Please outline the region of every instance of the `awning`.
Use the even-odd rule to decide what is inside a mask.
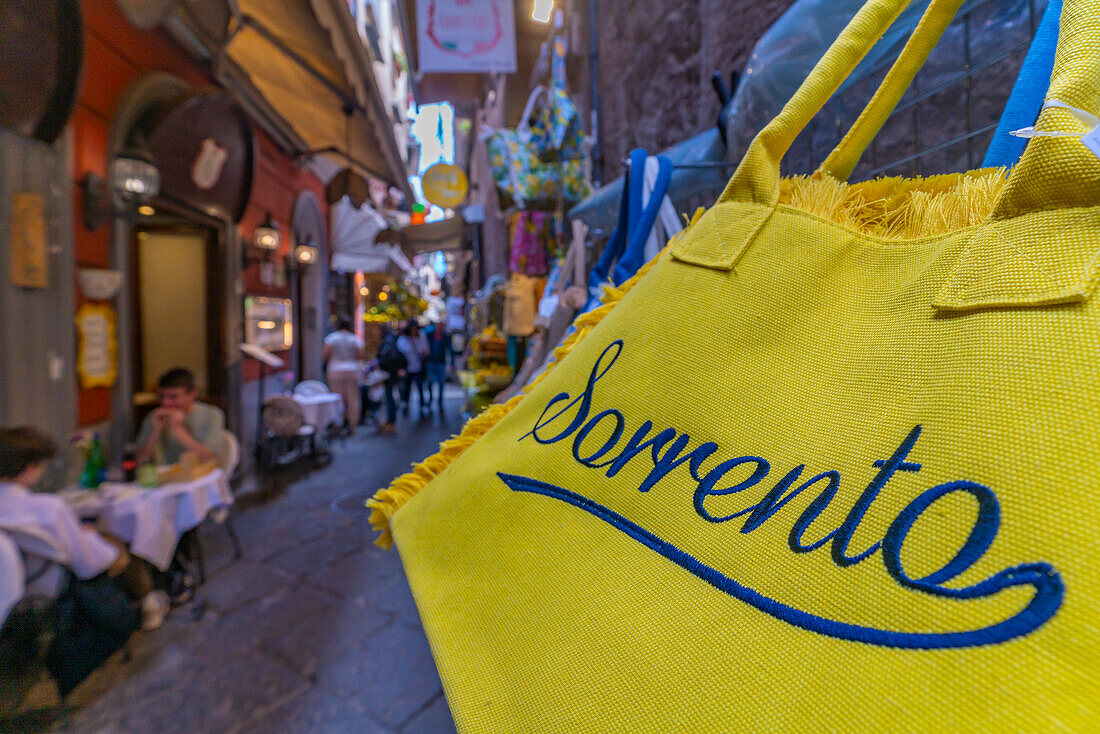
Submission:
[[[345,198],[330,209],[331,227],[331,245],[333,252],[331,268],[341,272],[361,271],[365,273],[383,273],[403,276],[414,273],[415,269],[401,248],[396,245],[377,242],[375,237],[388,226],[386,220],[374,209],[366,205],[356,208]]]
[[[413,255],[424,252],[432,252],[442,250],[455,250],[462,249],[466,243],[465,222],[460,215],[455,215],[441,221],[407,226],[402,231],[405,251]]]
[[[195,52],[206,49],[218,80],[245,101],[251,112],[270,121],[282,142],[289,144],[297,155],[314,154],[329,158],[339,168],[348,165],[396,186],[411,200],[405,167],[397,145],[392,122],[373,73],[373,63],[357,31],[346,0],[238,0],[228,6],[223,2],[179,3],[167,26],[175,37]]]

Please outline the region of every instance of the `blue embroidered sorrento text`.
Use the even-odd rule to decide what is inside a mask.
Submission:
[[[791,625],[833,637],[889,647],[934,649],[991,645],[1028,634],[1054,616],[1065,594],[1061,577],[1049,563],[1027,563],[1007,568],[978,583],[960,589],[943,586],[975,565],[990,547],[1000,526],[1000,508],[994,491],[976,482],[957,480],[935,486],[917,495],[895,518],[882,538],[856,553],[851,549],[854,535],[874,502],[897,472],[920,473],[921,464],[907,460],[920,438],[922,426],[915,426],[887,459],[875,459],[869,464],[878,470],[837,528],[816,539],[806,539],[811,527],[838,494],[842,476],[835,470],[823,471],[801,482],[806,465],[795,466],[755,503],[728,514],[716,514],[706,506],[708,498],[736,495],[762,483],[773,469],[765,457],[741,456],[721,461],[704,474],[702,464],[721,449],[717,443],[706,441],[689,450],[691,436],[672,427],[655,432],[652,422],[646,419],[626,441],[627,418],[614,407],[590,416],[596,385],[614,365],[625,345],[619,340],[611,343],[595,362],[583,391],[574,397],[565,391],[552,397],[533,426],[521,439],[548,445],[572,439],[572,456],[578,463],[613,478],[636,457],[648,455],[652,467],[637,489],[645,493],[684,463],[696,488],[691,499],[695,513],[704,521],[718,525],[744,517],[738,532],[750,534],[811,488],[819,491],[793,522],[786,544],[795,555],[813,552],[829,544],[832,561],[841,569],[859,564],[881,552],[885,572],[901,587],[938,597],[967,600],[990,597],[1012,587],[1029,586],[1035,590],[1029,604],[1008,619],[977,629],[937,633],[896,631],[852,624],[815,615],[765,596],[718,571],[601,504],[558,486],[525,477],[502,473],[497,475],[512,491],[538,494],[563,501],[599,518],[723,592]],[[967,539],[951,560],[938,570],[915,579],[903,567],[900,556],[907,537],[915,522],[939,500],[955,493],[969,494],[978,502],[978,515]],[[597,447],[590,436],[600,428],[599,435],[611,434]],[[742,478],[726,487],[719,486],[731,474]]]

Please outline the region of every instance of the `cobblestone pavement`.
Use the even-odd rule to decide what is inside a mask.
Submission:
[[[284,489],[240,495],[233,517],[243,548],[243,558],[234,560],[225,529],[208,521],[201,530],[208,577],[191,604],[174,609],[161,629],[133,636],[128,655],[119,652],[69,696],[69,714],[41,728],[24,724],[24,730],[123,733],[213,732],[239,734],[281,733],[442,734],[456,731],[397,553],[376,549],[362,504],[372,491],[433,450],[438,442],[461,428],[458,390],[448,395],[447,412],[424,419],[404,419],[397,436],[380,436],[369,428],[333,448],[334,461],[299,478]],[[43,683],[34,693],[47,706],[53,689]]]

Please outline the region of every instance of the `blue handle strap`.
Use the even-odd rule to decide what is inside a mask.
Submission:
[[[631,168],[625,174],[622,190],[618,223],[604,249],[589,275],[588,285],[590,293],[594,296],[596,292],[609,278],[612,266],[625,250],[630,226]]]
[[[663,156],[657,156],[658,164],[658,175],[648,203],[642,207],[645,168],[647,156],[645,151],[640,149],[632,152],[631,167],[635,174],[631,178],[632,212],[625,251],[615,267],[613,280],[618,285],[631,278],[644,263],[646,243],[658,216],[662,203],[670,188],[673,166],[670,160]]]
[[[1013,167],[1020,159],[1028,141],[1008,134],[1012,131],[1033,125],[1039,115],[1048,90],[1053,70],[1058,42],[1063,0],[1049,0],[1044,14],[981,167]]]

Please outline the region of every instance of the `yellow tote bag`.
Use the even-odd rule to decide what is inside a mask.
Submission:
[[[898,62],[849,135],[814,177],[779,180],[779,161],[793,140],[903,8],[905,0],[873,0],[859,13],[776,120],[759,135],[720,200],[607,305],[580,319],[569,348],[528,394],[492,409],[372,501],[375,523],[398,545],[460,732],[1095,731],[1100,728],[1100,303],[1095,294],[1100,236],[1100,161],[1077,139],[1039,136],[1007,181],[1003,171],[849,185],[843,182],[962,1],[934,0]],[[1050,98],[1083,111],[1100,112],[1100,19],[1095,0],[1067,0]],[[1054,106],[1041,113],[1039,131],[1087,131],[1070,111]]]

